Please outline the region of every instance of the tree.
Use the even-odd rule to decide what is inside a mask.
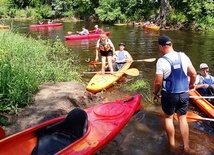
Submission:
[[[161,0],[161,2],[159,14],[156,20],[160,25],[165,25],[166,23],[166,17],[168,13],[171,8],[170,3],[169,5],[169,0]]]

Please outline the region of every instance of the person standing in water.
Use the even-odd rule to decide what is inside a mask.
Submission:
[[[175,130],[173,121],[173,117],[174,113],[177,113],[183,144],[184,149],[184,153],[192,153],[193,151],[189,146],[189,127],[187,121],[186,115],[188,108],[189,100],[189,96],[188,91],[195,88],[195,82],[197,73],[191,62],[189,58],[185,53],[181,52],[176,52],[173,48],[171,39],[167,36],[163,35],[158,38],[159,49],[163,57],[159,58],[156,65],[156,72],[154,84],[153,98],[156,103],[159,97],[158,93],[161,89],[161,101],[162,109],[164,113],[164,119],[165,127],[171,149],[175,149]],[[188,80],[189,77],[189,82]]]
[[[102,66],[101,70],[102,74],[105,74],[106,64],[106,58],[108,63],[108,64],[111,74],[113,74],[114,73],[112,65],[112,59],[113,55],[115,52],[115,48],[111,40],[107,37],[105,33],[101,33],[100,37],[96,44],[96,54],[95,61],[98,61],[99,59],[98,55],[100,51],[100,53],[102,62]]]

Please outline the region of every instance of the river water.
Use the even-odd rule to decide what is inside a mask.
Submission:
[[[210,33],[185,31],[164,30],[158,31],[144,30],[140,27],[131,25],[123,26],[118,26],[103,24],[99,24],[100,28],[111,33],[109,39],[110,37],[117,50],[119,42],[123,42],[126,44],[126,48],[131,54],[134,60],[149,58],[159,58],[161,55],[158,49],[157,40],[158,37],[163,34],[169,35],[173,42],[174,50],[185,52],[190,58],[197,71],[201,62],[205,62],[209,65],[211,73],[214,73],[214,46],[212,45],[214,42],[214,35]],[[155,105],[145,102],[143,98],[141,104],[142,107],[141,111],[133,117],[119,135],[104,148],[96,154],[105,155],[113,154],[118,155],[168,155],[169,153],[167,139],[163,124],[161,107],[159,103],[155,104]],[[93,61],[95,58],[95,45],[97,40],[65,41],[64,37],[68,31],[76,32],[81,30],[81,26],[85,26],[87,29],[91,30],[96,23],[86,22],[70,22],[72,21],[63,22],[63,26],[59,27],[42,29],[29,29],[29,24],[33,23],[29,21],[14,21],[14,25],[13,29],[28,36],[36,37],[40,36],[43,39],[55,39],[57,38],[61,40],[71,49],[78,53],[80,62],[84,69],[87,69],[88,65],[88,61]],[[195,155],[210,155],[214,154],[214,123],[207,121],[198,121],[189,123],[190,129],[190,146],[196,151]],[[155,62],[134,62],[133,67],[139,69],[140,73],[140,76],[148,80],[152,87],[155,71]],[[109,101],[126,97],[131,95],[132,93],[124,91],[120,89],[120,83],[103,92],[103,94]],[[175,120],[176,132],[176,141],[178,149],[175,151],[179,154],[182,154],[181,147],[182,149],[181,136],[179,130],[178,122]],[[194,104],[190,103],[190,110],[195,112],[203,117],[207,117],[204,113],[199,110]],[[87,83],[93,75],[85,75],[82,79],[86,85]],[[125,78],[124,81],[135,80],[135,78]]]

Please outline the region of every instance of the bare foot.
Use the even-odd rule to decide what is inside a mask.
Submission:
[[[189,148],[184,148],[184,155],[194,155],[195,153],[195,151],[193,149]]]

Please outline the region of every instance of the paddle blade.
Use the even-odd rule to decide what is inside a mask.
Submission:
[[[102,64],[102,62],[96,61],[92,61],[88,63],[90,64],[89,65],[93,66],[94,65],[98,65]]]
[[[4,129],[0,126],[0,139],[6,138],[5,137],[5,133]]]
[[[133,60],[133,62],[143,62],[141,61],[148,62],[153,62],[157,59],[155,58],[151,58],[147,59],[137,60]]]
[[[125,73],[125,74],[133,76],[138,76],[139,74],[139,70],[135,68],[130,68],[132,69],[129,69],[123,72]]]
[[[204,118],[192,112],[188,111],[186,115],[187,121],[189,122],[193,122],[201,120],[206,120],[213,121],[214,119],[212,119]],[[174,117],[177,121],[178,119],[178,118],[177,114],[174,114]]]
[[[68,31],[67,34],[70,35],[73,33],[70,31]]]

